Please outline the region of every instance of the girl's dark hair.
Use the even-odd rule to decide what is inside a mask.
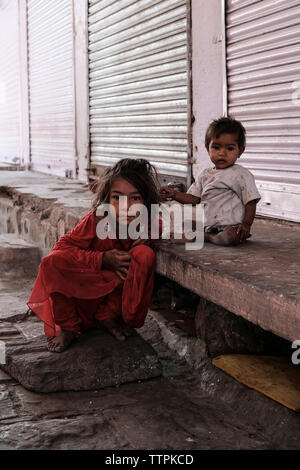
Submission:
[[[212,121],[208,128],[206,132],[205,139],[205,146],[208,151],[209,144],[212,138],[219,138],[220,135],[224,133],[233,134],[237,134],[238,145],[239,149],[244,149],[246,144],[246,132],[244,127],[241,122],[237,120],[232,117],[222,117]]]
[[[158,204],[161,200],[158,188],[159,185],[157,171],[151,163],[144,159],[134,159],[126,158],[119,161],[113,166],[106,169],[104,173],[100,178],[96,190],[96,194],[92,203],[92,209],[95,210],[100,204],[109,202],[111,187],[113,182],[118,178],[122,178],[126,180],[136,188],[141,195],[148,210],[151,210],[151,204]]]

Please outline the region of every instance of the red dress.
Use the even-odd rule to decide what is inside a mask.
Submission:
[[[44,330],[47,338],[51,338],[59,333],[61,329],[73,331],[79,334],[85,330],[96,326],[96,321],[121,316],[127,324],[135,328],[139,328],[143,325],[148,310],[153,288],[155,264],[155,253],[149,246],[141,245],[131,248],[132,240],[124,241],[122,247],[118,239],[99,239],[96,234],[97,221],[93,212],[89,212],[72,231],[61,237],[50,254],[44,257],[39,267],[38,275],[28,302],[29,307],[44,323]],[[123,249],[123,246],[131,255],[127,278],[123,281],[112,271],[102,269],[102,258],[103,252],[113,249]]]

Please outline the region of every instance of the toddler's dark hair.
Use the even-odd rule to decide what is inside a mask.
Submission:
[[[158,188],[159,185],[157,172],[154,166],[148,161],[144,159],[134,159],[126,158],[120,160],[114,165],[106,169],[104,173],[100,178],[97,187],[95,197],[92,204],[92,209],[95,210],[100,204],[109,202],[110,192],[112,184],[117,178],[122,178],[126,180],[138,190],[144,200],[144,204],[150,212],[151,204],[158,204],[161,200]]]
[[[244,127],[241,122],[237,120],[232,117],[222,117],[212,121],[208,128],[206,132],[205,139],[205,146],[208,151],[209,144],[212,138],[219,138],[220,135],[224,133],[233,134],[237,134],[238,145],[239,149],[244,149],[246,144],[246,132]]]

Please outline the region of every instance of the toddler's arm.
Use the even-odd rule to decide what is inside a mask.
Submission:
[[[200,203],[201,202],[201,198],[190,194],[178,191],[167,186],[163,186],[160,190],[161,194],[164,199],[169,198],[171,198],[182,204],[190,204],[195,205]]]
[[[249,234],[250,234],[250,230],[254,220],[256,212],[256,205],[258,201],[256,200],[252,200],[246,204],[245,209],[244,216],[242,221],[239,225],[237,229],[237,233],[240,237],[240,241],[245,241]]]

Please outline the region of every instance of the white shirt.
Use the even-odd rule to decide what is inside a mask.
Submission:
[[[235,164],[224,169],[209,168],[204,170],[200,175],[197,181],[193,183],[187,192],[193,195],[201,198],[201,202],[204,206],[205,228],[208,229],[221,225],[233,225],[241,223],[244,215],[245,205],[252,200],[259,200],[261,197],[256,186],[254,177],[250,171],[237,164]]]

